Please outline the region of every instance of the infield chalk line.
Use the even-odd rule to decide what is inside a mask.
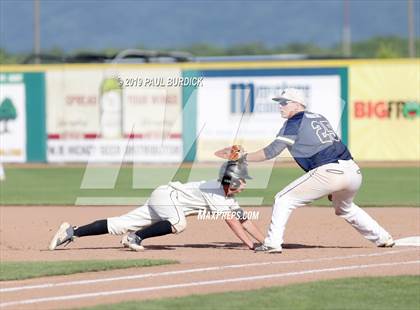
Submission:
[[[412,237],[408,237],[396,240],[395,241],[396,246],[415,246],[420,247],[420,236],[410,236]]]
[[[301,260],[279,261],[266,262],[242,264],[218,266],[190,269],[179,270],[163,272],[141,274],[135,275],[115,277],[86,280],[70,281],[55,283],[48,283],[36,285],[29,285],[14,287],[0,289],[0,293],[13,292],[23,290],[50,288],[78,285],[85,285],[95,283],[131,280],[136,279],[174,275],[211,271],[249,267],[271,265],[305,263],[339,260],[342,259],[348,259],[364,257],[371,257],[389,255],[411,251],[415,251],[418,249],[405,249],[403,250],[398,250],[375,253],[367,254],[358,254],[346,256],[341,256]]]
[[[72,300],[95,297],[117,295],[131,293],[135,293],[160,290],[202,286],[226,283],[230,283],[259,280],[277,278],[296,276],[309,274],[324,273],[349,270],[396,266],[416,264],[420,264],[420,260],[416,260],[414,261],[408,261],[388,263],[343,266],[331,268],[305,270],[296,272],[280,273],[264,275],[245,277],[230,278],[226,279],[182,283],[169,285],[155,286],[140,288],[120,290],[96,292],[97,293],[91,293],[67,295],[52,297],[39,298],[8,302],[0,303],[0,308],[11,306],[30,304],[40,303],[54,301]]]

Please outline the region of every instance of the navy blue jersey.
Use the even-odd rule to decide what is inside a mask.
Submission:
[[[308,112],[300,112],[289,118],[280,130],[276,138],[271,144],[264,148],[264,152],[267,159],[271,159],[278,155],[287,147],[294,159],[303,170],[308,171],[320,166],[330,163],[338,162],[338,160],[346,160],[353,159],[347,147],[341,141],[331,126],[328,120],[323,116],[319,114]]]

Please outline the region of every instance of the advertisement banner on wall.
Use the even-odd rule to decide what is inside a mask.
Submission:
[[[26,98],[24,78],[24,74],[20,73],[1,73],[0,76],[0,162],[26,162]]]
[[[350,82],[351,93],[350,98],[350,144],[353,156],[357,159],[371,161],[408,161],[420,159],[420,94],[419,90],[420,80],[419,69],[420,63],[414,61],[410,63],[401,64],[393,63],[361,64],[350,66],[351,77]]]
[[[346,112],[346,103],[347,90],[343,89],[347,78],[345,69],[295,69],[279,70],[268,69],[266,70],[238,70],[200,71],[204,78],[202,87],[197,88],[197,130],[200,134],[197,149],[197,159],[201,161],[210,161],[217,160],[213,154],[215,150],[237,143],[241,144],[249,151],[260,149],[273,141],[285,121],[281,117],[277,103],[271,99],[280,94],[283,89],[291,87],[304,90],[309,111],[322,114],[328,119],[339,135],[346,134],[346,126],[341,121],[343,116]]]
[[[74,162],[86,161],[101,162],[137,161],[144,162],[177,162],[182,160],[181,109],[181,88],[170,82],[180,77],[180,71],[175,69],[119,70],[114,69],[100,70],[74,70],[48,71],[46,75],[47,99],[48,161],[53,162],[69,161]]]

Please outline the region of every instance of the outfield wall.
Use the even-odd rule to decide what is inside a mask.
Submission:
[[[341,122],[343,116],[347,120],[347,108],[345,104],[347,100],[347,68],[331,68],[298,68],[276,69],[203,70],[191,72],[185,71],[190,76],[195,75],[203,78],[201,87],[196,87],[194,98],[189,100],[196,106],[196,120],[192,119],[186,120],[196,122],[195,134],[192,134],[191,138],[199,137],[197,141],[196,156],[197,161],[215,161],[214,151],[231,144],[241,144],[248,150],[256,150],[270,143],[286,120],[281,118],[277,104],[271,99],[280,93],[282,89],[289,87],[302,89],[305,94],[309,110],[325,115],[342,138],[346,143],[348,137],[346,122]]]
[[[409,161],[420,161],[420,67],[419,62],[400,64],[389,63],[369,64],[355,64],[350,67],[349,94],[349,108],[350,143],[352,154],[357,158],[368,161],[396,161],[400,160]]]
[[[235,143],[241,143],[249,150],[255,150],[271,142],[284,122],[271,98],[285,87],[298,87],[304,91],[311,111],[325,114],[345,143],[349,144],[355,158],[359,160],[378,161],[415,161],[420,159],[420,60],[371,60],[209,63],[159,64],[96,64],[1,66],[0,74],[0,160],[6,162],[118,162],[125,161],[165,163],[187,161],[214,161],[213,150]]]
[[[87,162],[118,162],[125,161],[148,162],[178,162],[182,160],[182,144],[181,119],[182,89],[178,87],[152,87],[147,85],[145,81],[156,84],[171,78],[178,78],[182,75],[180,69],[173,68],[143,69],[119,69],[111,66],[104,68],[65,69],[65,70],[46,71],[47,142],[48,146],[47,162]]]

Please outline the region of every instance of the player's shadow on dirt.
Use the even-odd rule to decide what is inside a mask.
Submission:
[[[177,248],[192,248],[203,249],[201,248],[208,249],[219,249],[242,250],[250,250],[241,243],[227,242],[213,242],[215,243],[193,244],[184,244],[162,245],[145,245],[146,250],[174,250]],[[327,246],[317,245],[299,244],[287,243],[282,245],[284,249],[316,249],[323,248],[327,249],[334,248],[341,248],[345,249],[358,248],[362,247],[342,246]]]
[[[337,248],[350,249],[357,248],[361,248],[363,247],[345,246],[329,246],[313,245],[301,244],[285,243],[287,244],[283,244],[282,247],[284,249],[296,249],[315,248],[326,248],[324,249]]]
[[[178,248],[208,249],[217,249],[240,250],[250,250],[242,243],[228,242],[212,242],[214,243],[192,244],[182,244],[160,245],[145,245],[145,250],[175,250]],[[292,249],[316,249],[323,248],[328,249],[337,248],[348,249],[357,248],[361,248],[363,247],[341,246],[331,246],[311,245],[303,244],[285,243],[282,247],[289,250]],[[129,250],[120,246],[108,246],[106,247],[83,247],[75,248],[69,247],[59,248],[55,251],[78,250]],[[50,251],[45,249],[40,251]]]
[[[68,247],[58,248],[53,251],[62,251],[73,250],[71,251],[78,250],[106,250],[117,249],[121,249],[124,247],[120,246],[109,246],[105,247],[77,247],[79,248],[72,247]],[[44,251],[48,252],[51,250],[47,249],[42,249],[39,251]]]
[[[242,243],[224,242],[213,242],[215,243],[193,244],[183,244],[161,245],[145,245],[146,250],[174,250],[177,248],[183,248],[212,249],[210,248],[217,249],[222,249],[243,250],[247,250],[247,249]]]

